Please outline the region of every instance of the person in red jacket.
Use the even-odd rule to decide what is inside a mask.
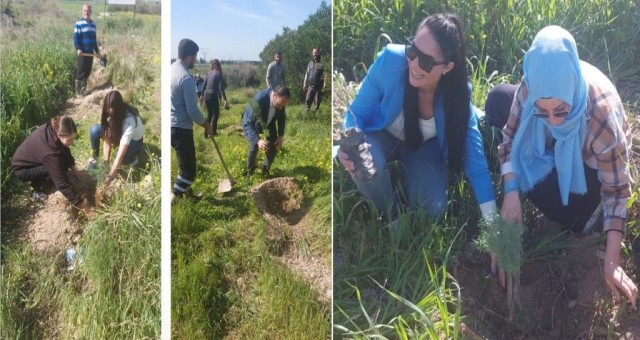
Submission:
[[[11,168],[15,176],[21,180],[30,182],[33,189],[32,196],[42,196],[60,190],[75,208],[83,210],[88,217],[93,217],[95,213],[81,194],[74,190],[68,176],[68,169],[78,176],[79,172],[75,165],[75,160],[69,148],[74,142],[77,132],[77,126],[71,117],[54,116],[49,123],[37,127],[17,149],[11,161]]]

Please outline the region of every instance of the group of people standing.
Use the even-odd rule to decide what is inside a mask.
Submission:
[[[220,113],[220,99],[225,109],[230,108],[225,93],[226,83],[219,59],[214,59],[211,63],[211,69],[203,82],[201,90],[198,84],[199,77],[192,77],[189,72],[195,65],[199,48],[195,42],[189,39],[181,39],[178,48],[178,59],[172,64],[171,73],[171,143],[176,153],[179,166],[179,173],[173,185],[172,203],[180,197],[188,197],[195,200],[201,199],[202,195],[193,193],[191,187],[196,177],[196,154],[193,136],[193,123],[203,126],[205,138],[218,135],[218,120]],[[282,61],[282,52],[277,52],[274,57],[274,61],[268,65],[265,79],[267,88],[259,91],[247,105],[242,115],[242,127],[248,143],[248,149],[245,176],[252,176],[256,169],[256,160],[259,150],[265,151],[265,158],[261,168],[261,174],[268,175],[278,150],[283,146],[286,121],[285,109],[292,94],[285,81],[285,67]],[[308,112],[312,103],[315,99],[315,112],[320,107],[321,93],[326,87],[324,76],[325,65],[320,61],[319,49],[314,48],[312,52],[313,60],[309,62],[302,89],[307,92],[305,104]],[[205,104],[207,111],[206,119],[198,107],[198,103]]]
[[[579,59],[575,41],[569,32],[558,26],[549,26],[538,32],[524,58],[522,82],[518,85],[499,85],[490,91],[485,108],[488,122],[503,131],[503,141],[498,147],[504,193],[500,216],[507,221],[522,221],[521,192],[549,218],[572,230],[581,231],[590,227],[588,221],[602,213],[607,240],[604,267],[605,282],[616,297],[625,296],[635,308],[638,291],[637,286],[620,265],[620,248],[625,230],[627,205],[630,198],[632,181],[629,167],[630,129],[618,92],[606,76],[595,67]],[[414,36],[404,45],[389,44],[379,53],[344,117],[344,129],[354,128],[366,135],[358,153],[338,152],[339,159],[363,195],[372,201],[392,225],[397,222],[401,201],[393,187],[388,162],[399,160],[404,169],[403,194],[409,210],[423,209],[434,218],[446,212],[449,174],[465,174],[469,180],[486,223],[494,223],[497,210],[495,195],[479,129],[479,110],[470,101],[471,88],[466,68],[464,36],[459,19],[453,14],[427,16],[418,26]],[[504,273],[493,255],[490,270],[505,284]],[[369,171],[356,171],[363,167],[370,167]]]

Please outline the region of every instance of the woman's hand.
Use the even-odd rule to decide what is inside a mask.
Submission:
[[[80,209],[81,208],[88,218],[92,218],[96,216],[96,214],[94,210],[90,208],[85,198],[80,205]]]
[[[619,264],[620,250],[623,237],[623,233],[613,230],[607,231],[607,242],[604,262],[604,275],[607,285],[614,295],[614,301],[620,301],[622,295],[626,296],[629,300],[633,308],[637,310],[636,302],[638,295],[638,289],[635,284]]]
[[[522,223],[522,211],[520,197],[518,191],[512,191],[505,194],[501,210],[501,218],[506,221]],[[492,275],[498,275],[499,279],[501,285],[506,288],[506,278],[505,271],[500,268],[500,265],[496,255],[492,253],[491,256],[491,271]]]
[[[354,171],[355,167],[354,162],[350,160],[348,154],[339,149],[337,153],[340,162],[345,169],[350,172]]]

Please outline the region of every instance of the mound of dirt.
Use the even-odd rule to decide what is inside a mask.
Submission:
[[[613,304],[612,298],[603,276],[603,263],[604,245],[599,240],[600,235],[593,235],[586,237],[568,235],[562,241],[568,246],[565,250],[547,253],[544,260],[525,262],[521,271],[520,301],[521,307],[515,320],[507,320],[506,290],[501,287],[497,279],[488,274],[490,261],[487,254],[479,253],[471,243],[467,244],[454,268],[454,276],[460,285],[462,293],[463,312],[467,317],[465,322],[469,336],[492,339],[534,338],[539,339],[583,339],[606,338],[610,319],[614,317],[619,307]],[[614,338],[640,339],[637,326],[640,322],[640,314],[628,307],[618,320],[615,326]],[[637,272],[637,268],[628,260],[620,259],[630,276]]]
[[[274,224],[279,224],[281,220],[285,220],[290,225],[297,223],[300,219],[296,213],[300,211],[303,195],[299,187],[292,177],[281,177],[268,180],[252,188],[251,190],[258,208],[263,214],[267,221]]]
[[[66,115],[74,119],[75,121],[84,120],[90,117],[96,121],[94,122],[99,122],[102,108],[101,104],[107,93],[115,89],[113,88],[105,88],[107,89],[97,90],[92,92],[81,98],[72,98],[67,101],[67,106],[65,110]]]
[[[42,251],[53,250],[61,250],[70,245],[75,245],[82,233],[81,225],[78,221],[78,215],[77,210],[72,207],[61,192],[57,191],[47,197],[43,204],[42,209],[37,209],[32,219],[25,221],[26,236],[36,250]],[[96,180],[83,171],[80,171],[77,177],[73,175],[69,174],[69,179],[74,190],[84,197],[90,206],[95,205]]]
[[[81,234],[75,213],[67,200],[59,191],[49,195],[44,204],[43,208],[38,210],[33,217],[27,224],[26,229],[26,236],[36,250],[42,251],[51,250],[60,250],[77,241],[77,237]]]
[[[243,136],[244,134],[244,132],[242,126],[239,124],[235,124],[237,125],[232,125],[222,130],[222,133],[228,136],[229,135],[236,135]]]

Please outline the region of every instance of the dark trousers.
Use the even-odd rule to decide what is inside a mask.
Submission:
[[[601,200],[600,190],[601,186],[597,170],[589,168],[583,162],[587,187],[587,194],[581,195],[570,193],[567,207],[562,205],[556,167],[551,171],[544,180],[533,187],[526,195],[529,200],[550,219],[576,231],[582,231],[585,224],[594,212]],[[506,125],[517,86],[509,84],[501,84],[496,86],[490,91],[485,105],[486,119],[491,126],[501,129]]]
[[[180,195],[184,193],[189,189],[196,177],[196,155],[193,134],[193,130],[173,127],[171,129],[171,145],[176,152],[179,169],[179,174],[174,184],[173,191],[174,195]]]
[[[91,57],[77,56],[76,65],[76,70],[75,79],[78,80],[87,80],[91,72],[93,63],[93,57]]]
[[[268,144],[268,150],[266,154],[265,160],[263,164],[263,168],[269,169],[271,165],[275,158],[276,153],[276,149],[275,142],[278,136],[271,136],[267,138]],[[255,166],[256,158],[257,154],[260,150],[257,143],[253,144],[249,141],[249,149],[247,159],[247,169],[249,173],[253,173]]]
[[[13,171],[15,176],[21,180],[29,182],[31,186],[34,190],[50,194],[56,191],[57,189],[45,167],[46,166],[41,165],[30,168],[15,170]]]
[[[218,119],[220,115],[220,103],[217,94],[211,93],[206,91],[204,97],[207,110],[207,121],[211,123],[213,130],[214,134],[217,134],[217,125]],[[204,136],[207,137],[206,131]]]
[[[308,110],[309,110],[313,101],[315,101],[315,108],[316,112],[318,110],[321,103],[322,97],[322,91],[320,86],[308,86],[305,103],[307,111]]]

